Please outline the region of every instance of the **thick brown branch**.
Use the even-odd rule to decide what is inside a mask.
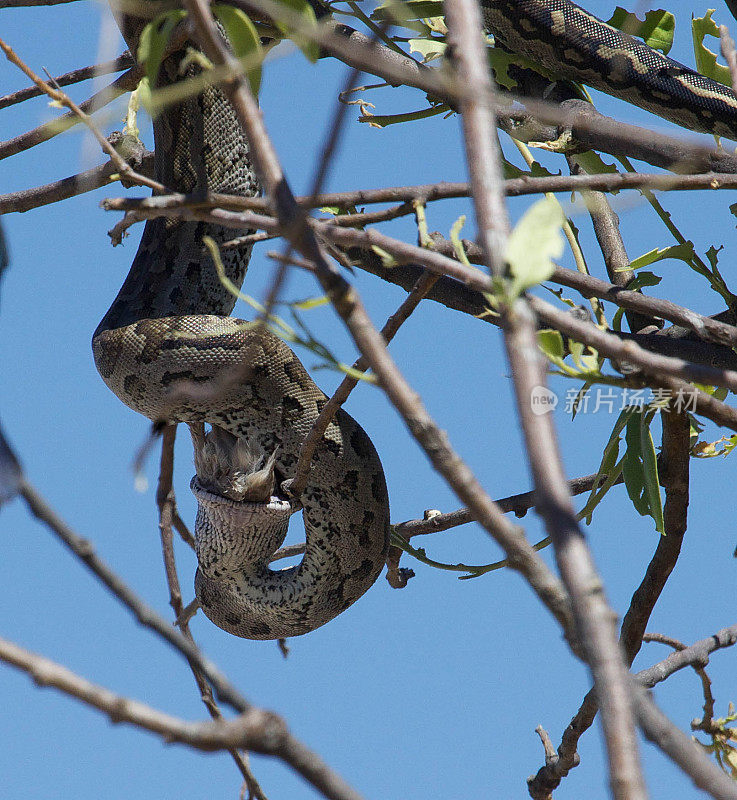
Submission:
[[[640,585],[633,595],[621,628],[620,640],[627,662],[630,667],[640,648],[646,626],[655,605],[677,561],[685,532],[688,497],[690,430],[688,415],[673,412],[663,413],[663,449],[660,461],[662,482],[666,489],[666,503],[664,512],[665,535],[660,537],[655,551]],[[579,762],[577,750],[579,739],[593,723],[598,709],[593,689],[585,697],[579,709],[566,729],[555,758],[546,758],[546,763],[528,782],[528,791],[535,800],[547,799],[562,780]]]

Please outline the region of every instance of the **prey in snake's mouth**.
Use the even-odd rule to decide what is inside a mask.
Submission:
[[[190,425],[194,449],[194,459],[199,487],[212,494],[238,502],[268,502],[272,496],[284,501],[289,499],[281,487],[284,479],[276,467],[276,450],[268,454],[255,442],[245,437],[239,437],[216,425],[212,425],[210,431],[205,432],[203,423]]]

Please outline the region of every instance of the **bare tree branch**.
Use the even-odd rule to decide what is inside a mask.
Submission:
[[[133,66],[134,60],[130,52],[126,51],[113,61],[109,61],[73,70],[53,79],[56,86],[67,86],[103,75],[126,70]],[[0,97],[0,110],[35,97],[41,96],[43,92],[37,87],[33,86]]]
[[[536,388],[545,386],[547,366],[538,349],[535,322],[524,298],[499,303],[506,348],[511,370],[528,457],[534,481],[538,508],[554,547],[557,565],[570,597],[579,645],[593,676],[596,695],[601,711],[613,796],[619,800],[646,798],[646,792],[636,740],[627,673],[616,639],[615,616],[606,601],[602,585],[577,520],[567,486],[551,414],[533,414],[531,399]],[[506,273],[505,259],[509,222],[502,200],[500,158],[492,114],[478,98],[489,97],[494,110],[494,91],[481,32],[483,25],[477,0],[446,0],[444,5],[450,40],[454,42],[459,80],[469,91],[461,101],[467,162],[471,178],[479,239],[485,262],[493,275],[502,278]]]
[[[38,686],[55,688],[105,713],[113,723],[126,722],[162,736],[165,740],[184,744],[203,750],[216,750],[240,747],[261,752],[265,742],[281,740],[286,734],[284,724],[276,715],[253,708],[245,712],[238,719],[213,722],[186,722],[139,702],[116,694],[77,675],[61,665],[25,649],[4,639],[0,639],[0,660],[28,673]]]
[[[567,598],[560,584],[534,551],[520,530],[506,520],[459,457],[450,447],[444,434],[430,417],[416,394],[406,383],[388,354],[382,338],[371,323],[356,293],[326,259],[310,228],[305,226],[262,122],[261,117],[247,81],[242,76],[224,87],[253,148],[254,161],[267,193],[275,207],[281,228],[297,250],[315,264],[316,276],[346,325],[361,353],[366,356],[381,385],[435,466],[462,500],[473,510],[477,520],[504,548],[513,567],[523,573],[543,602],[560,623],[568,636],[573,634]],[[233,57],[220,39],[204,0],[184,0],[196,26],[204,52],[217,64],[232,62]]]
[[[685,532],[688,501],[688,490],[690,435],[690,424],[687,414],[673,412],[663,413],[663,449],[661,461],[661,477],[666,490],[664,535],[659,537],[656,549],[640,585],[633,595],[621,627],[620,640],[627,663],[630,667],[641,646],[645,629],[653,609],[677,561]],[[560,746],[553,757],[546,756],[545,763],[528,781],[528,791],[533,800],[543,800],[549,797],[571,770],[579,764],[578,740],[593,723],[598,710],[595,694],[592,689],[585,697],[580,707],[564,732]]]
[[[174,444],[177,424],[167,424],[162,433],[162,444],[159,477],[156,498],[159,514],[159,523],[164,564],[172,609],[184,636],[194,644],[194,639],[189,628],[188,621],[184,620],[181,590],[174,557],[172,529],[174,525],[186,527],[178,514],[173,486]],[[260,800],[267,800],[260,785],[250,769],[246,756],[233,747],[228,747],[228,751],[247,785],[250,796]],[[203,702],[213,720],[219,720],[223,718],[204,674],[194,664],[189,663]],[[193,547],[194,541],[190,533],[186,531]]]
[[[682,731],[659,709],[646,691],[633,680],[634,691],[633,696],[638,722],[645,736],[667,755],[691,778],[696,785],[717,800],[737,800],[737,782],[733,781],[706,755],[701,747]]]

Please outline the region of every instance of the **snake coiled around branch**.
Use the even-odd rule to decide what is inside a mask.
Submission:
[[[313,630],[346,609],[374,583],[384,565],[389,529],[388,495],[380,460],[368,436],[346,412],[339,411],[315,451],[310,476],[300,497],[293,501],[280,488],[292,476],[304,440],[326,399],[290,348],[270,332],[228,317],[236,301],[220,279],[202,241],[205,234],[221,245],[233,232],[210,224],[159,218],[147,222],[127,279],[93,336],[94,361],[105,382],[125,404],[154,421],[186,422],[192,427],[198,473],[191,485],[199,504],[195,532],[199,565],[195,579],[196,595],[204,612],[215,624],[234,635],[255,639],[291,637]],[[199,96],[168,107],[154,122],[156,177],[169,189],[188,194],[215,192],[252,196],[260,191],[246,141],[230,104],[218,88],[209,87]],[[284,541],[290,516],[301,507],[306,531],[306,552],[300,565],[277,571],[268,567],[269,559]],[[221,250],[227,279],[240,287],[248,265],[250,247]],[[160,84],[176,83],[183,53],[174,54],[163,62]],[[123,30],[132,49],[136,43],[136,22],[124,17]],[[204,423],[214,427],[205,435]]]

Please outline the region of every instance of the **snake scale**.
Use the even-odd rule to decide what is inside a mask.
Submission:
[[[353,603],[373,584],[382,569],[388,544],[389,504],[381,462],[368,436],[348,414],[340,410],[314,454],[309,481],[298,501],[289,497],[284,484],[293,474],[302,444],[326,399],[290,348],[272,334],[229,317],[235,299],[218,278],[214,264],[201,243],[205,234],[221,245],[232,235],[225,229],[209,224],[159,218],[148,221],[128,276],[93,337],[94,358],[102,378],[124,403],[154,421],[188,422],[192,432],[197,473],[190,484],[199,504],[195,530],[198,563],[194,589],[203,611],[216,625],[235,635],[257,640],[296,636],[323,625]],[[485,24],[510,49],[523,54],[564,77],[587,84],[645,108],[686,127],[733,137],[737,134],[737,100],[731,91],[610,27],[568,0],[481,0]],[[246,142],[231,106],[217,88],[209,87],[199,96],[168,107],[154,122],[156,178],[168,188],[185,193],[215,192],[254,196],[260,191]],[[274,572],[268,561],[284,540],[290,515],[301,507],[308,541],[301,564]],[[240,287],[250,258],[250,247],[221,249],[227,278]],[[184,51],[164,59],[158,83],[176,83]],[[140,23],[123,16],[120,26],[134,52]]]

